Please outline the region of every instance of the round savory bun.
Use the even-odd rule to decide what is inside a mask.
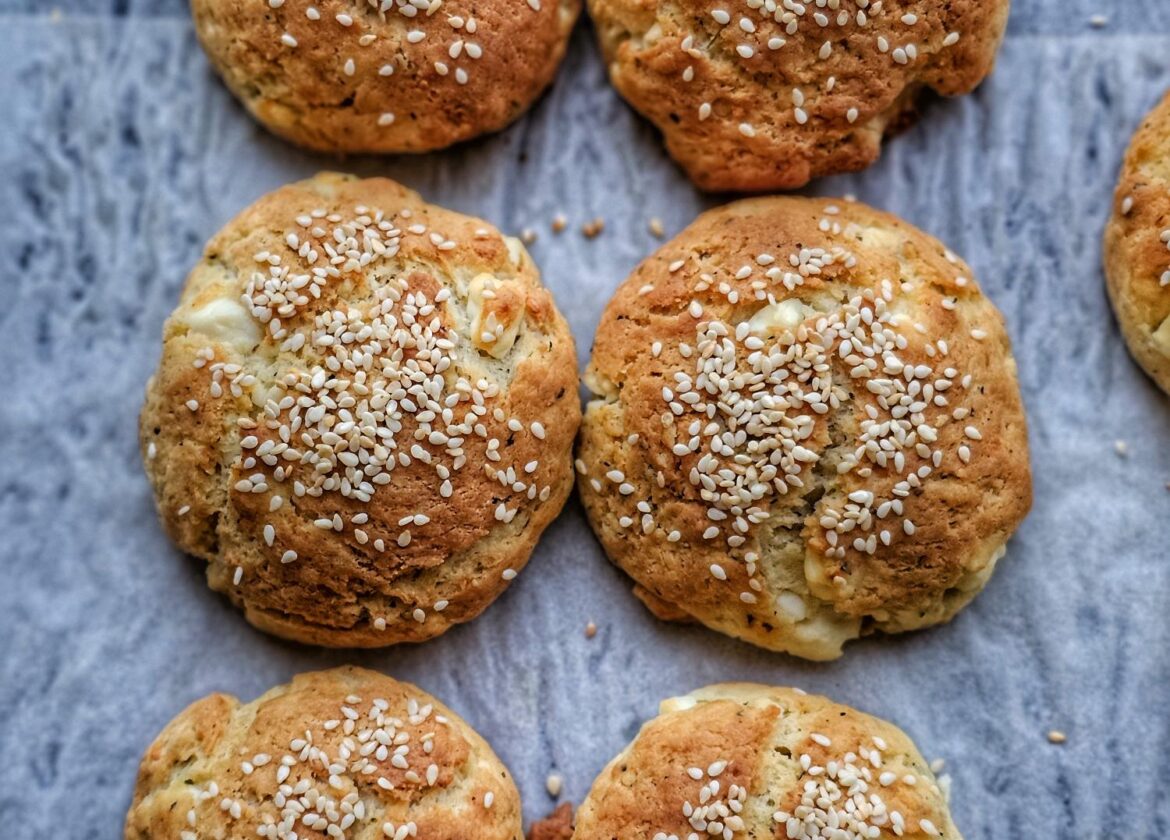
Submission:
[[[602,771],[577,813],[573,840],[658,840],[770,838],[858,840],[884,838],[961,840],[949,814],[945,795],[913,743],[898,727],[824,698],[789,689],[750,684],[719,684],[662,703],[659,716],[645,724],[633,742]]]
[[[390,153],[431,151],[502,128],[522,114],[552,81],[580,9],[580,0],[491,0],[479,3],[451,0],[191,0],[196,31],[214,67],[232,91],[264,126],[294,143],[320,151]]]
[[[1010,0],[842,0],[830,3],[735,0],[684,0],[680,3],[628,0],[588,0],[613,83],[620,94],[663,132],[668,150],[698,186],[704,189],[758,191],[799,187],[816,177],[865,168],[877,159],[884,133],[911,119],[917,94],[926,86],[948,97],[970,92],[990,73],[1006,24]]]
[[[761,646],[813,659],[838,657],[844,642],[870,630],[904,631],[948,620],[982,588],[1032,501],[1026,431],[1012,355],[1000,314],[981,292],[968,267],[935,240],[898,219],[856,203],[804,198],[766,198],[738,202],[705,214],[636,269],[602,315],[585,379],[594,396],[587,408],[578,446],[579,487],[589,518],[609,557],[635,579],[637,594],[658,617],[696,621]]]
[[[220,693],[195,702],[169,723],[144,755],[125,829],[125,840],[255,840],[327,840],[334,837],[349,840],[522,840],[520,798],[510,774],[485,741],[463,720],[420,689],[368,670],[350,667],[301,675],[248,704]]]
[[[214,237],[187,281],[179,306],[166,323],[161,367],[149,383],[139,436],[165,530],[182,549],[207,561],[209,585],[229,596],[257,627],[290,639],[331,646],[377,646],[428,639],[481,613],[525,564],[540,534],[560,510],[573,484],[571,449],[580,414],[575,353],[570,332],[522,245],[481,221],[423,203],[418,195],[391,181],[325,174],[272,192],[243,212]]]
[[[1126,340],[1134,357],[1163,390],[1170,393],[1170,97],[1169,93],[1147,118],[1136,134],[1126,156],[1114,202],[1114,210],[1105,233],[1105,267],[1109,294]]]

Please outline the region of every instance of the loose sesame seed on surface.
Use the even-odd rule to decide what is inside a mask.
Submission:
[[[550,773],[546,778],[546,789],[549,795],[554,798],[559,797],[562,791],[564,782],[563,777],[556,773]]]

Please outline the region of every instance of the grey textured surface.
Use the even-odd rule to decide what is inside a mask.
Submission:
[[[145,381],[158,358],[160,327],[206,237],[261,192],[337,163],[297,152],[257,130],[210,75],[179,0],[69,0],[56,21],[39,0],[1,0],[0,5],[0,209],[0,334],[6,394],[0,406],[0,541],[5,579],[0,591],[0,820],[6,840],[119,838],[139,754],[160,728],[189,701],[216,689],[250,698],[301,670],[354,661],[418,682],[458,709],[487,736],[518,777],[530,819],[549,810],[543,779],[554,768],[566,777],[566,797],[578,801],[597,772],[665,696],[736,677],[800,685],[889,718],[906,727],[928,756],[944,756],[954,780],[954,816],[967,837],[1160,838],[1170,835],[1170,801],[1160,787],[1170,768],[1170,404],[1140,374],[1125,352],[1102,291],[1099,238],[1120,157],[1133,127],[1170,83],[1170,5],[1163,0],[1114,0],[1103,30],[1087,25],[1102,4],[1088,0],[1019,0],[997,74],[975,97],[931,105],[920,125],[888,146],[884,160],[867,173],[820,183],[818,193],[856,193],[921,225],[967,257],[1006,316],[1017,348],[1031,424],[1037,503],[986,593],[950,626],[908,637],[857,642],[837,664],[815,666],[754,650],[702,630],[659,625],[635,603],[625,579],[605,562],[574,501],[546,536],[526,574],[481,619],[425,646],[352,655],[281,644],[257,633],[203,583],[200,565],[171,549],[156,523],[135,445],[135,422]],[[607,294],[654,245],[645,220],[657,214],[676,232],[706,203],[665,159],[653,134],[609,91],[587,30],[581,29],[556,87],[525,120],[500,136],[427,159],[350,160],[349,169],[394,176],[441,203],[485,216],[513,232],[530,225],[542,233],[532,251],[574,328],[582,361]],[[603,237],[588,243],[574,230],[552,238],[546,223],[559,210],[577,224],[599,213],[608,221]],[[1066,746],[1047,744],[1050,727],[1069,732]],[[588,619],[601,627],[591,642],[582,633]]]

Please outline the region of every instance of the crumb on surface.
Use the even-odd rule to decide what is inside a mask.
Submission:
[[[573,829],[573,808],[571,803],[565,802],[560,805],[548,816],[534,823],[530,828],[527,836],[529,840],[571,840]]]

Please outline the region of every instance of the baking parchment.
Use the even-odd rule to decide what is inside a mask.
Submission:
[[[257,632],[204,584],[201,564],[174,551],[156,522],[136,445],[136,419],[145,383],[159,356],[161,326],[206,238],[261,193],[326,167],[393,176],[443,205],[484,216],[510,232],[539,231],[532,252],[573,328],[582,365],[609,292],[658,244],[647,229],[654,215],[674,234],[717,198],[699,195],[663,155],[658,138],[609,89],[587,25],[579,27],[555,87],[527,117],[500,135],[428,157],[339,161],[299,152],[258,129],[209,72],[181,0],[68,0],[57,11],[37,0],[3,0],[0,9],[0,588],[0,830],[7,840],[119,838],[141,751],[175,712],[205,693],[223,689],[249,699],[300,671],[353,661],[414,681],[443,698],[483,733],[517,776],[529,820],[550,810],[546,775],[564,775],[564,798],[579,802],[593,778],[664,698],[713,681],[747,679],[799,685],[889,718],[908,729],[928,757],[946,758],[957,825],[970,838],[1162,838],[1170,835],[1170,626],[1170,404],[1130,361],[1108,307],[1100,267],[1100,236],[1123,149],[1141,117],[1170,85],[1170,4],[1164,0],[1018,0],[997,72],[973,97],[928,104],[917,127],[888,143],[883,160],[867,172],[815,184],[818,194],[852,193],[926,228],[968,259],[1011,327],[1029,414],[1036,503],[986,592],[949,626],[912,635],[855,642],[836,664],[816,665],[756,650],[702,629],[659,624],[632,597],[628,581],[605,561],[574,499],[543,539],[527,571],[480,619],[426,645],[357,654],[280,643]],[[589,242],[578,226],[603,216],[605,233]],[[547,225],[558,211],[572,222],[559,237]],[[1050,728],[1068,733],[1064,746],[1047,743]]]

